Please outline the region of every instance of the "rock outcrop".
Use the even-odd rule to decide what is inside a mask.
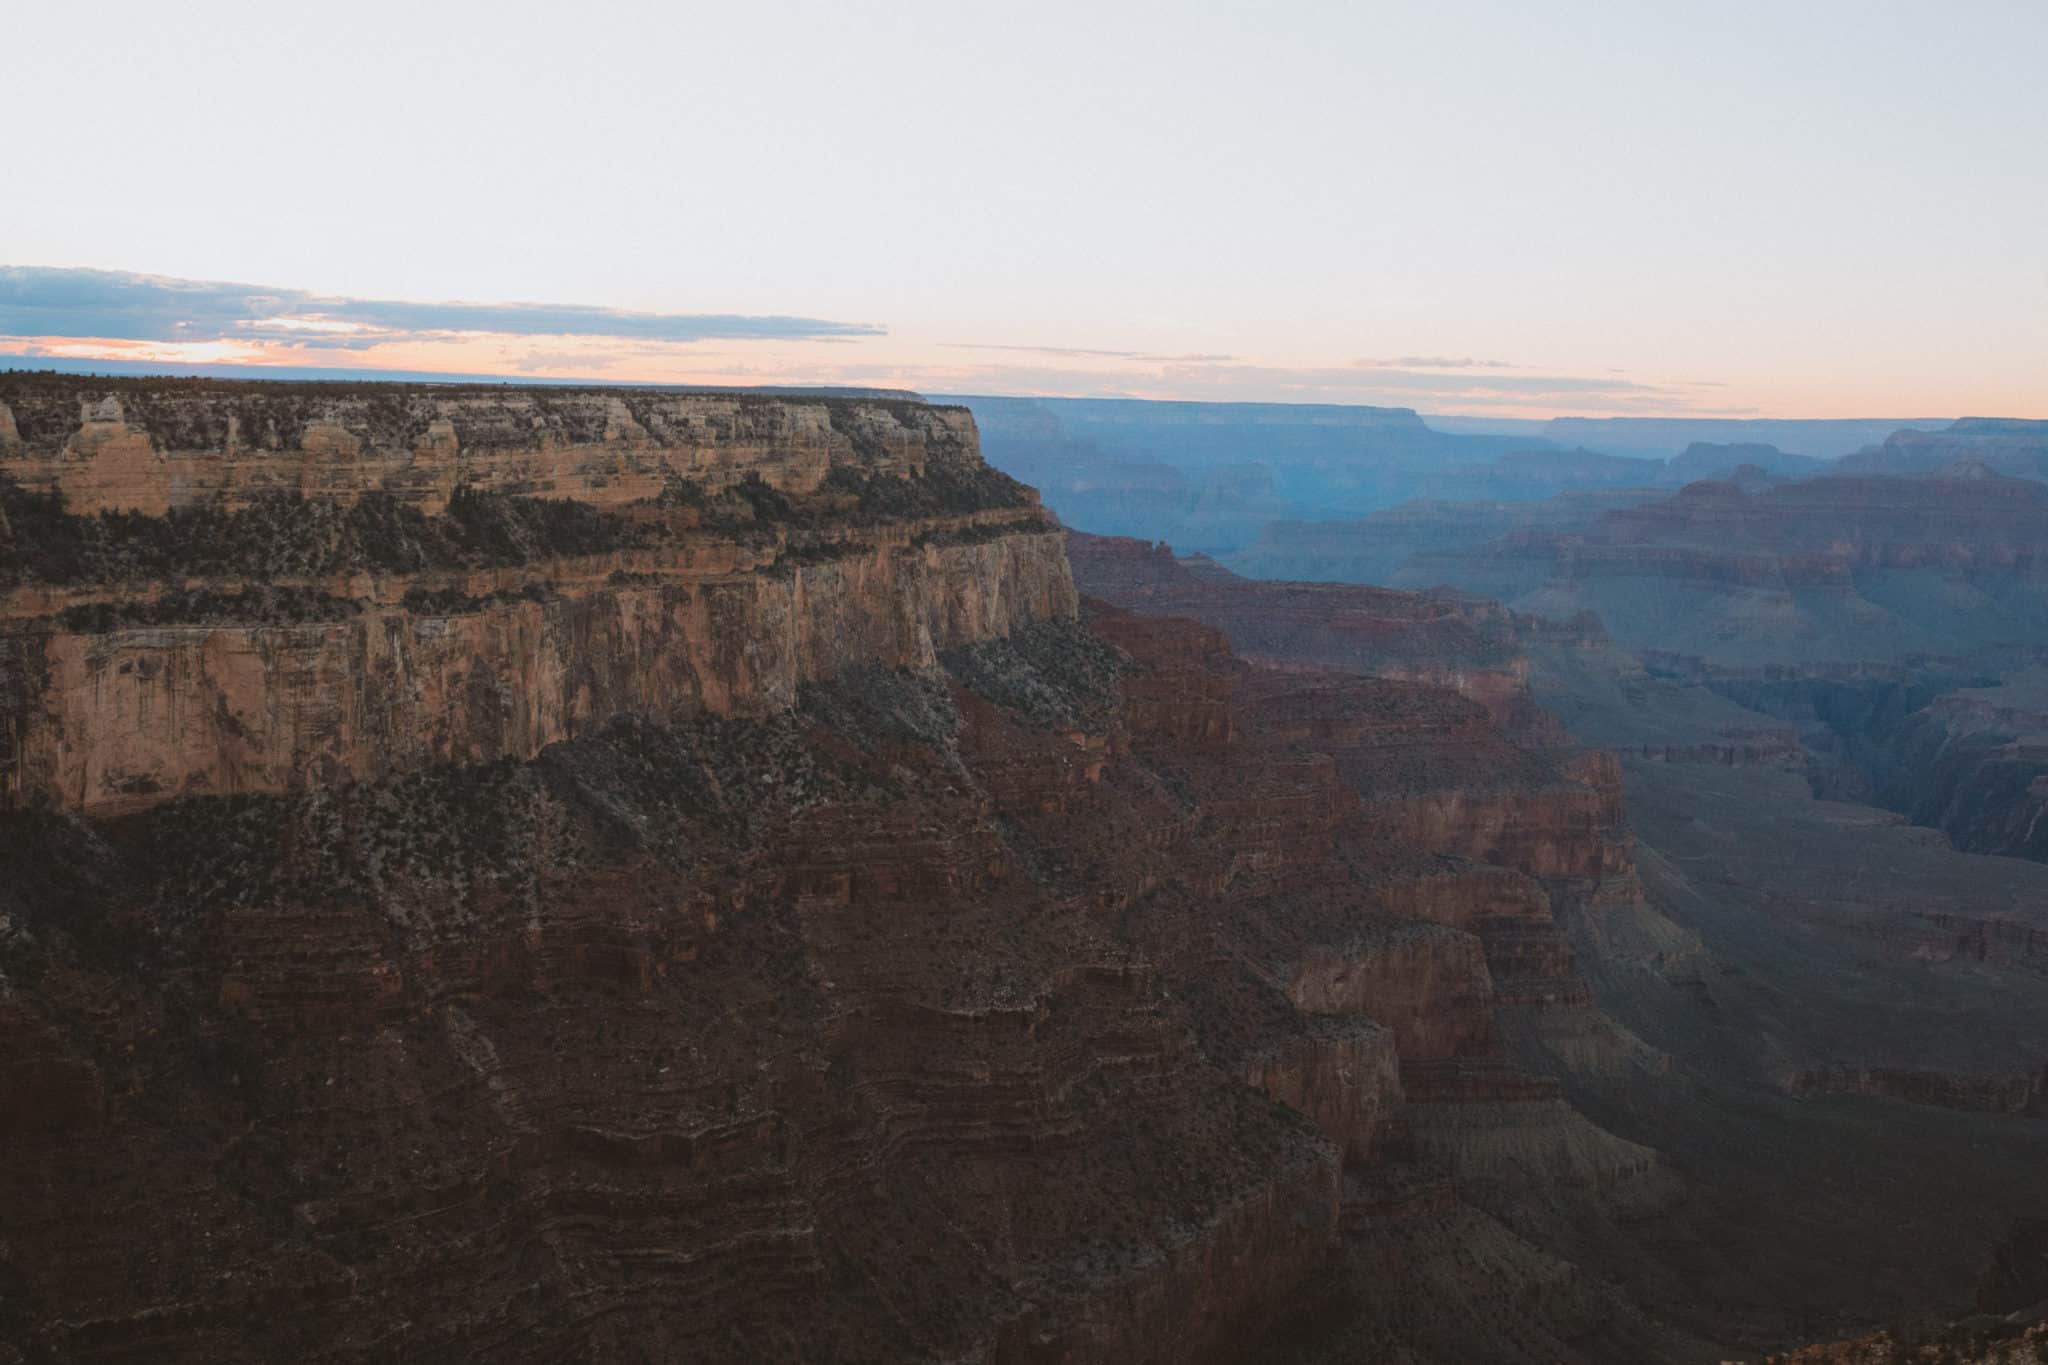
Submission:
[[[196,384],[97,392],[95,382],[26,377],[0,381],[26,453],[0,471],[54,491],[0,490],[14,506],[12,543],[0,555],[0,800],[94,811],[130,809],[183,795],[282,791],[457,762],[522,759],[624,713],[660,716],[759,714],[789,707],[801,686],[854,665],[931,667],[938,652],[1073,612],[1074,598],[1058,537],[1029,491],[980,464],[965,414],[905,402],[739,398],[594,390],[339,390]],[[430,448],[400,439],[415,428],[442,434]],[[166,516],[84,512],[96,506],[165,511]],[[234,435],[261,429],[267,445]]]
[[[6,955],[13,1158],[3,1187],[21,1349],[79,1359],[375,1358],[394,1349],[515,1358],[634,1354],[1186,1360],[1474,1334],[1506,1359],[1534,1325],[1462,1320],[1456,1305],[1374,1308],[1371,1270],[1397,1244],[1434,1259],[1442,1293],[1496,1293],[1488,1272],[1456,1271],[1459,1239],[1494,1239],[1516,1278],[1560,1271],[1447,1187],[1429,1203],[1387,1197],[1442,1164],[1498,1185],[1501,1161],[1547,1151],[1561,1182],[1640,1179],[1641,1166],[1582,1166],[1591,1128],[1499,1053],[1488,949],[1471,927],[1546,915],[1529,880],[1388,843],[1334,760],[1302,753],[1297,705],[1269,724],[1260,689],[1296,690],[1306,675],[1250,672],[1198,625],[1094,612],[1087,632],[1056,620],[940,655],[941,673],[850,669],[776,716],[626,724],[550,746],[537,758],[227,801],[192,797],[90,824],[57,814],[11,816]],[[1316,694],[1327,709],[1400,704],[1418,685],[1363,680]],[[1625,1313],[1601,1292],[1572,1292],[1570,1332]],[[171,1263],[155,1252],[171,1227],[201,1230]]]

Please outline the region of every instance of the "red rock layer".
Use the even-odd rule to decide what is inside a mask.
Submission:
[[[1162,544],[1069,532],[1068,553],[1084,592],[1144,614],[1185,616],[1223,630],[1240,656],[1271,667],[1326,669],[1404,678],[1451,688],[1481,702],[1496,719],[1508,724],[1538,719],[1527,703],[1527,667],[1519,652],[1509,614],[1495,603],[1453,595],[1427,595],[1348,584],[1283,582],[1244,579],[1212,566],[1198,574]]]
[[[1246,580],[1210,566],[1197,573],[1163,546],[1069,533],[1069,549],[1080,589],[1149,615],[1184,614],[1232,634],[1250,630],[1264,645],[1263,658],[1289,671],[1260,674],[1246,691],[1250,710],[1268,732],[1332,760],[1338,781],[1361,798],[1360,818],[1378,839],[1493,869],[1508,879],[1474,906],[1422,915],[1478,934],[1491,974],[1489,992],[1528,1005],[1583,1007],[1591,1002],[1556,918],[1619,888],[1638,897],[1617,765],[1610,754],[1575,750],[1530,699],[1511,617],[1489,604],[1341,584],[1296,584]],[[1289,602],[1313,597],[1344,620],[1343,602],[1376,625],[1345,650],[1332,650],[1328,629],[1292,630]]]
[[[1194,574],[1150,547],[1069,537],[1079,586],[1143,613],[1183,612],[1232,632],[1260,619],[1261,606],[1310,589],[1368,593],[1383,620],[1410,622],[1333,672],[1320,635],[1266,631],[1285,671],[1252,671],[1242,686],[1247,729],[1328,761],[1337,786],[1358,801],[1338,846],[1399,849],[1422,862],[1354,877],[1351,885],[1383,919],[1262,960],[1299,1008],[1359,1008],[1396,1033],[1403,1107],[1380,1152],[1412,1152],[1423,1170],[1450,1171],[1465,1215],[1482,1209],[1537,1245],[1610,1217],[1617,1226],[1673,1204],[1680,1186],[1652,1151],[1602,1131],[1565,1103],[1557,1078],[1530,1065],[1602,1075],[1625,1069],[1654,1083],[1666,1061],[1596,1010],[1565,929],[1600,943],[1609,921],[1646,915],[1614,757],[1573,747],[1528,698],[1520,656],[1495,657],[1478,689],[1463,656],[1431,659],[1444,642],[1443,600],[1367,589],[1246,582],[1210,568]],[[1447,1256],[1462,1266],[1503,1227],[1431,1216],[1396,1201],[1385,1216],[1351,1218],[1346,1264],[1353,1274],[1383,1273],[1390,1249],[1429,1265],[1445,1237],[1463,1244]],[[1504,1325],[1438,1337],[1440,1318],[1428,1335],[1451,1358],[1573,1358],[1575,1348],[1547,1342]],[[1429,1292],[1461,1303],[1470,1323],[1496,1322],[1478,1282],[1446,1271]],[[1571,1335],[1596,1336],[1613,1326],[1613,1309],[1575,1291],[1559,1300],[1558,1315],[1587,1314]],[[1540,1299],[1548,1270],[1508,1256],[1495,1273]],[[1625,1333],[1595,1354],[1648,1359],[1666,1348]],[[1385,1162],[1366,1170],[1358,1189],[1383,1189]],[[1302,924],[1298,904],[1264,916]]]

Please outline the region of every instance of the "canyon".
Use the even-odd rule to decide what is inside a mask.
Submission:
[[[1413,1358],[1680,1339],[1509,1226],[1532,1192],[1509,1174],[1534,1155],[1548,1187],[1648,1199],[1665,1178],[1654,1154],[1599,1132],[1505,1050],[1501,1013],[1586,1007],[1550,903],[1556,887],[1625,877],[1609,770],[1496,722],[1516,678],[1496,619],[1392,595],[1372,640],[1409,666],[1385,677],[1250,666],[1214,628],[1078,598],[1059,533],[1028,490],[982,465],[957,415],[884,400],[147,385],[30,376],[6,381],[7,812],[0,932],[7,1121],[0,1347],[23,1359],[745,1358],[1225,1359],[1251,1352]]]
[[[1978,674],[1807,673],[1643,648],[1589,606],[1553,616],[1462,591],[1243,578],[1215,558],[1063,528],[1030,487],[984,463],[968,412],[908,398],[497,386],[287,385],[0,374],[0,1360],[791,1359],[1707,1362],[1864,1332],[1899,1314],[1955,1315],[1990,1260],[2024,1297],[2048,1073],[2048,865],[1974,854],[1863,799],[1912,766],[1924,707],[1990,735],[2033,715],[2031,693],[1973,697]],[[1668,492],[1598,510],[1655,529],[1703,504]],[[2003,545],[2023,546],[2032,504],[2006,497]],[[1404,418],[1343,418],[1418,441]]]
[[[1222,557],[1221,564],[1256,577],[1310,579],[1484,595],[1523,619],[1555,623],[1592,619],[1637,668],[1759,712],[1734,748],[1793,739],[1807,753],[1816,792],[1876,803],[1945,833],[1960,850],[2041,858],[2041,810],[2048,784],[2039,675],[2048,624],[2048,492],[2038,457],[2048,450],[2048,423],[1966,418],[1938,431],[1907,429],[1812,473],[1767,471],[1753,464],[1670,492],[1652,488],[1566,495],[1535,503],[1414,503],[1357,520],[1274,524],[1252,548]],[[1556,705],[1582,709],[1586,698],[1563,686]],[[1598,691],[1612,685],[1582,672],[1578,681]]]
[[[1837,669],[1825,692],[1811,691],[1821,670],[1761,669],[1748,678],[1620,648],[1592,616],[1555,623],[1479,602],[1481,619],[1505,620],[1536,725],[1515,740],[1565,755],[1591,744],[1612,795],[1605,826],[1613,859],[1599,881],[1551,881],[1551,917],[1569,949],[1577,989],[1531,1013],[1511,1006],[1497,1016],[1511,1056],[1527,1071],[1554,1078],[1564,1101],[1613,1137],[1652,1152],[1677,1192],[1604,1226],[1578,1208],[1569,1235],[1522,1220],[1535,1241],[1620,1286],[1630,1303],[1719,1342],[1728,1356],[1880,1319],[1931,1322],[1970,1303],[1972,1277],[2018,1218],[2040,1217],[2041,1133],[2048,868],[1957,851],[1939,833],[1845,796],[1817,797],[1812,781],[1847,766],[1808,747],[1823,713],[1846,731],[1909,714],[1927,692],[1876,666]],[[1366,586],[1238,580],[1202,556],[1179,561],[1156,546],[1075,537],[1069,551],[1084,589],[1117,591],[1141,606],[1256,623],[1264,651],[1329,654],[1329,612],[1299,624],[1288,608],[1304,591],[1383,614],[1402,594]],[[1443,612],[1471,599],[1441,591],[1414,600]],[[1968,1148],[1971,1161],[1929,1165],[1928,1152]],[[1347,657],[1371,668],[1373,651],[1346,637]]]

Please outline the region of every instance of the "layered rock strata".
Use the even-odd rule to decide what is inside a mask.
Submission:
[[[626,724],[550,746],[537,758],[233,800],[188,797],[111,819],[10,815],[6,944],[13,1161],[4,1187],[14,1343],[72,1359],[369,1359],[390,1355],[809,1357],[1179,1360],[1338,1349],[1444,1329],[1374,1309],[1359,1284],[1390,1238],[1426,1247],[1455,1285],[1450,1237],[1496,1237],[1516,1275],[1541,1275],[1542,1256],[1459,1200],[1369,1214],[1416,1161],[1520,1148],[1496,1116],[1469,1144],[1408,1132],[1410,1064],[1510,1075],[1494,1039],[1487,952],[1462,921],[1539,913],[1526,884],[1374,837],[1356,788],[1245,702],[1261,683],[1294,688],[1303,676],[1249,673],[1198,626],[1097,613],[1086,633],[1057,620],[940,655],[941,673],[851,669],[776,716]],[[1324,699],[1356,708],[1416,686],[1360,680]],[[1569,1315],[1612,1315],[1614,1303],[1574,1291]],[[1559,1101],[1532,1080],[1531,1103],[1556,1127]],[[175,1261],[156,1253],[170,1227],[190,1230]]]
[[[1245,580],[1154,546],[1072,535],[1069,546],[1080,588],[1145,614],[1183,613],[1258,642],[1262,664],[1241,683],[1246,730],[1328,763],[1362,847],[1404,850],[1413,863],[1352,880],[1368,888],[1377,926],[1349,926],[1306,952],[1250,954],[1301,1009],[1357,1009],[1395,1032],[1402,1092],[1399,1157],[1355,1168],[1346,1197],[1383,1212],[1348,1214],[1353,1265],[1378,1265],[1390,1245],[1428,1257],[1412,1240],[1441,1225],[1405,1196],[1384,1203],[1389,1183],[1414,1189],[1416,1172],[1446,1172],[1454,1207],[1495,1218],[1537,1247],[1566,1243],[1604,1263],[1631,1234],[1621,1229],[1677,1199],[1680,1185],[1650,1149],[1605,1133],[1566,1103],[1558,1075],[1578,1069],[1656,1082],[1668,1062],[1596,1010],[1572,943],[1662,924],[1643,902],[1614,759],[1574,747],[1532,701],[1512,619],[1482,603],[1335,585],[1276,584]],[[1571,1302],[1588,1318],[1571,1331],[1578,1343],[1517,1346],[1535,1359],[1665,1350],[1627,1326],[1596,1277]],[[1306,595],[1367,609],[1372,628],[1296,625],[1289,606]],[[1501,1348],[1458,1340],[1452,1358],[1484,1358]],[[1258,922],[1312,923],[1293,902]],[[1544,1275],[1533,1260],[1500,1273],[1516,1280]],[[1470,1302],[1465,1311],[1484,1321],[1490,1312]]]
[[[1186,616],[1223,630],[1241,656],[1270,667],[1343,671],[1429,683],[1456,690],[1484,704],[1497,721],[1510,725],[1540,724],[1540,716],[1527,704],[1527,670],[1510,616],[1495,603],[1459,595],[1398,592],[1338,582],[1277,582],[1244,579],[1200,557],[1180,560],[1167,545],[1073,532],[1068,536],[1068,553],[1087,592],[1146,614]]]
[[[1545,1217],[1501,1183],[1502,1166],[1538,1153],[1545,1189],[1632,1190],[1656,1162],[1602,1135],[1503,1049],[1505,1008],[1574,1010],[1552,886],[1599,874],[1608,854],[1580,846],[1610,815],[1600,773],[1496,724],[1486,704],[1430,682],[1250,667],[1203,624],[1091,605],[1077,622],[1070,580],[1035,502],[966,464],[796,491],[745,478],[598,510],[567,500],[460,490],[436,513],[372,492],[89,518],[33,489],[9,494],[12,590],[46,596],[9,628],[14,809],[0,813],[0,1114],[11,1156],[0,1176],[0,1344],[29,1360],[816,1358],[1160,1361],[1446,1352],[1514,1359],[1628,1358],[1655,1335],[1606,1287],[1537,1245]],[[304,573],[234,579],[236,530],[261,529]],[[121,569],[186,565],[178,583]]]
[[[670,390],[509,385],[257,384],[197,379],[115,379],[16,372],[0,376],[0,469],[26,487],[57,492],[78,512],[135,511],[151,515],[217,500],[238,506],[277,492],[346,500],[374,490],[437,512],[461,489],[576,499],[596,507],[617,507],[658,496],[678,477],[718,491],[754,477],[787,494],[815,493],[840,469],[913,477],[932,464],[979,460],[972,419],[964,409],[891,399],[812,399],[770,394],[712,394]]]
[[[965,415],[915,404],[561,390],[339,390],[215,384],[99,392],[86,381],[0,379],[14,414],[16,458],[0,462],[13,527],[0,559],[0,800],[111,812],[194,794],[272,793],[449,763],[525,757],[621,715],[759,714],[791,705],[799,687],[856,664],[931,667],[937,652],[1072,612],[1074,597],[1058,539],[1029,491],[980,464]],[[453,431],[434,461],[388,444],[420,425]],[[133,408],[121,438],[93,434]],[[261,429],[268,444],[240,445],[234,433]]]

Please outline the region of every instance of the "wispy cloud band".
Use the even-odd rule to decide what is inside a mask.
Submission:
[[[102,358],[123,364],[218,365],[404,373],[433,372],[706,384],[852,384],[948,393],[1033,393],[1196,400],[1332,403],[1526,415],[1737,412],[1708,381],[1642,382],[1616,371],[1590,375],[1454,352],[1287,364],[1261,357],[906,337],[878,326],[799,317],[652,313],[581,305],[402,302],[321,295],[306,291],[98,270],[0,266],[0,354],[68,363]]]
[[[361,349],[396,340],[420,340],[459,334],[592,337],[673,343],[712,340],[815,340],[885,335],[882,326],[798,317],[655,313],[581,305],[524,303],[417,302],[324,296],[305,291],[91,269],[0,266],[0,336],[83,336],[136,341],[191,343],[222,341],[315,342],[324,348]]]
[[[1360,359],[1352,362],[1355,367],[1370,369],[1512,369],[1520,367],[1507,361],[1466,357],[1420,356],[1403,356],[1381,359]]]
[[[1092,358],[1158,362],[1230,362],[1234,357],[1222,354],[1189,354],[1173,355],[1131,350],[1113,350],[1045,345],[949,342],[939,344],[941,349],[989,351],[1080,358]]]

